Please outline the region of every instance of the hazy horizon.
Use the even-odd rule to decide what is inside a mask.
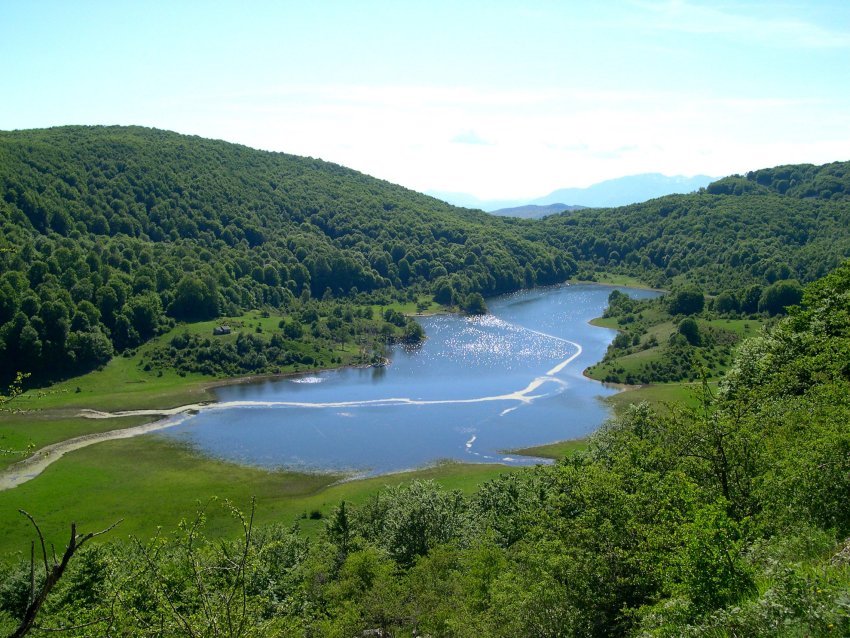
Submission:
[[[823,163],[850,159],[850,90],[844,78],[850,65],[850,6],[842,2],[745,2],[726,5],[705,2],[624,0],[576,6],[547,1],[526,5],[474,2],[406,6],[380,1],[312,5],[290,2],[217,3],[152,1],[139,6],[93,1],[76,2],[4,3],[0,10],[0,53],[5,64],[0,86],[6,99],[0,103],[0,130],[38,128],[69,124],[139,124],[332,161],[415,190],[467,193],[483,200],[520,200],[567,187],[579,188],[617,177],[646,173],[719,176],[788,163]]]

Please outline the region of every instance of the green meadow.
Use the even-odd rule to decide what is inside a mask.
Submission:
[[[23,509],[33,515],[50,541],[59,546],[65,542],[70,522],[76,522],[80,531],[91,531],[107,527],[119,519],[125,519],[113,533],[114,538],[132,536],[144,539],[152,537],[161,529],[172,531],[181,519],[191,518],[214,497],[221,501],[228,500],[241,509],[248,509],[252,498],[256,498],[256,518],[259,523],[279,522],[298,525],[309,534],[323,527],[322,519],[342,500],[359,504],[383,487],[417,479],[433,479],[444,487],[470,493],[482,482],[513,470],[501,465],[466,465],[447,463],[415,471],[359,480],[342,481],[345,477],[327,474],[307,474],[268,470],[234,464],[198,455],[193,450],[154,436],[128,439],[103,442],[68,454],[35,479],[0,494],[0,555],[27,551],[33,534],[30,524],[17,510]],[[226,535],[235,530],[232,519],[224,509],[211,505],[207,510],[207,529],[212,536]]]

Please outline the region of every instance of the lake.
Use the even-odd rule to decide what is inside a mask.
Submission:
[[[514,455],[508,451],[583,436],[597,429],[611,413],[601,399],[616,391],[584,377],[581,370],[601,359],[616,332],[587,324],[603,313],[609,293],[616,288],[636,298],[656,297],[658,292],[592,284],[566,284],[487,299],[490,314],[478,318],[447,315],[419,318],[428,339],[418,348],[393,347],[390,365],[381,368],[345,369],[219,388],[216,392],[219,402],[158,435],[184,441],[205,454],[240,463],[276,468],[372,475],[412,469],[448,459],[466,462],[493,462],[517,465],[540,463],[540,459]]]

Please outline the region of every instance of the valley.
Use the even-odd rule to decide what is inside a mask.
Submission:
[[[476,548],[519,566],[531,561],[566,596],[565,584],[544,562],[571,556],[570,580],[606,573],[599,543],[618,547],[632,590],[613,592],[614,575],[559,604],[581,622],[633,625],[605,602],[605,595],[648,615],[654,601],[684,595],[690,610],[685,621],[662,614],[665,623],[709,622],[700,610],[747,602],[755,615],[771,574],[723,538],[781,553],[774,530],[814,542],[804,568],[820,569],[846,529],[842,471],[846,401],[844,261],[850,254],[846,180],[850,164],[778,167],[718,180],[696,194],[674,195],[619,208],[572,211],[537,221],[495,217],[446,204],[333,164],[137,127],[69,127],[0,134],[0,260],[0,373],[7,388],[0,420],[4,490],[0,492],[0,521],[9,582],[29,541],[29,523],[17,510],[33,514],[48,542],[60,544],[69,519],[96,530],[122,519],[120,536],[101,550],[116,575],[122,552],[144,561],[146,543],[162,543],[179,563],[180,530],[166,540],[160,532],[203,523],[204,560],[218,561],[217,543],[230,543],[241,531],[237,510],[250,506],[263,533],[304,552],[292,557],[304,584],[314,568],[332,583],[352,561],[369,561],[394,588],[446,554],[453,565],[437,581],[459,578],[468,560],[483,570]],[[716,574],[728,592],[711,599],[693,570],[706,569],[694,547],[732,553],[733,572]],[[506,601],[479,606],[476,618],[494,636]],[[497,588],[530,587],[525,574],[502,563]],[[252,601],[295,623],[302,617],[252,593]],[[258,546],[248,543],[255,572],[272,569]],[[822,604],[834,610],[833,590],[819,580]],[[340,609],[330,606],[314,623],[339,621]],[[826,461],[837,468],[828,480],[811,471]],[[829,582],[847,582],[842,565],[827,570]],[[46,452],[29,470],[14,465],[41,450]],[[510,603],[535,609],[543,592]],[[478,585],[464,580],[458,600],[468,600]],[[75,449],[50,448],[83,436]],[[794,518],[786,519],[779,502],[791,503]],[[394,611],[394,626],[406,627],[402,612]]]

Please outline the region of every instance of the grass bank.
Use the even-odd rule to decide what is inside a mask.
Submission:
[[[70,453],[36,479],[0,494],[0,556],[27,551],[33,534],[30,525],[17,511],[23,508],[36,518],[49,540],[58,546],[67,541],[69,523],[74,520],[82,532],[106,527],[119,519],[125,520],[111,535],[114,539],[133,535],[144,539],[153,536],[160,527],[167,532],[173,530],[181,519],[193,517],[196,511],[212,497],[229,501],[246,510],[252,497],[257,497],[257,523],[281,522],[285,524],[299,523],[306,533],[314,533],[323,527],[323,520],[309,517],[313,511],[325,516],[341,501],[362,502],[384,486],[397,484],[414,479],[433,479],[446,487],[470,493],[482,482],[514,469],[505,466],[445,464],[416,471],[339,483],[340,476],[272,471],[225,462],[196,454],[193,450],[156,436],[106,442]],[[208,518],[208,532],[215,537],[234,532],[233,521],[221,507],[210,507]]]
[[[537,446],[519,449],[510,451],[511,454],[552,459],[556,460],[573,453],[587,448],[587,439],[573,439]]]
[[[592,278],[571,280],[568,283],[592,283],[606,285],[624,286],[632,288],[648,290],[660,290],[633,276],[613,273],[601,272],[592,274]]]
[[[49,445],[87,434],[94,434],[143,424],[151,420],[150,417],[126,417],[119,419],[110,419],[94,420],[77,417],[64,417],[49,413],[37,412],[30,414],[0,414],[0,447],[4,452],[0,457],[0,471],[28,456],[34,451]]]
[[[701,383],[681,382],[644,385],[631,388],[605,398],[605,402],[610,405],[616,414],[621,413],[631,405],[643,402],[647,402],[657,409],[664,411],[666,406],[677,405],[695,408],[699,405],[701,389]],[[708,385],[715,390],[718,383],[713,382]]]

